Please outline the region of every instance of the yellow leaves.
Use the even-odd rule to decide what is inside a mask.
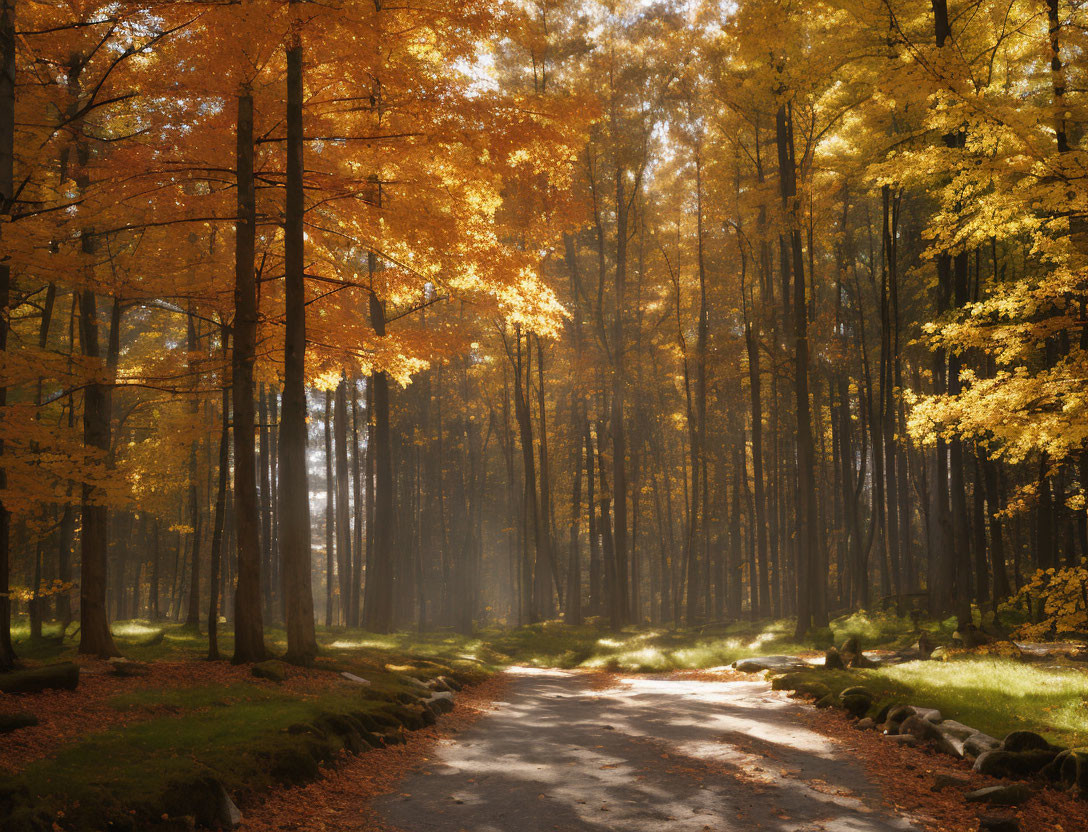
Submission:
[[[999,371],[989,378],[982,378],[971,372],[963,372],[964,391],[958,396],[923,396],[909,391],[907,399],[911,407],[908,422],[910,433],[918,442],[931,443],[939,436],[954,433],[969,439],[993,442],[994,452],[1013,462],[1021,461],[1031,454],[1044,452],[1058,462],[1088,442],[1088,398],[1081,382],[1088,370],[1088,354],[1076,347],[1050,369],[1032,371],[1025,365]]]
[[[43,580],[37,589],[28,587],[12,586],[7,596],[17,601],[25,603],[38,599],[50,597],[70,591],[75,584],[55,578],[51,583]],[[0,597],[4,597],[4,593],[0,593]]]
[[[1081,566],[1039,569],[1011,600],[1015,603],[1028,604],[1034,619],[1038,613],[1038,620],[1033,620],[1020,628],[1018,633],[1022,638],[1039,639],[1072,632],[1083,632],[1088,625],[1088,569],[1082,560]]]

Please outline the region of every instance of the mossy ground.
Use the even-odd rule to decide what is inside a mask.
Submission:
[[[123,716],[102,730],[88,732],[5,778],[0,778],[0,805],[8,793],[15,804],[54,815],[61,811],[76,828],[122,828],[125,814],[138,819],[162,815],[163,797],[201,777],[214,777],[235,797],[259,792],[304,773],[290,771],[292,754],[302,748],[312,758],[331,759],[345,744],[336,734],[291,733],[289,727],[312,723],[327,714],[365,715],[384,727],[404,722],[406,695],[419,692],[407,676],[425,680],[447,674],[466,682],[483,679],[500,665],[496,656],[460,637],[438,635],[420,638],[403,635],[383,637],[349,631],[322,630],[320,634],[321,654],[311,673],[292,669],[286,686],[261,681],[236,671],[224,683],[171,686],[133,680],[132,689],[112,696],[101,705]],[[174,625],[153,625],[147,622],[120,622],[113,627],[117,645],[128,660],[172,665],[182,677],[189,662],[203,662],[207,649],[205,636]],[[24,632],[16,630],[16,650],[28,666],[76,658],[73,642],[47,630],[45,640],[32,643]],[[366,688],[336,681],[334,672],[348,671],[371,682]],[[266,638],[273,656],[286,650],[282,632],[270,630]],[[33,696],[11,698],[18,709],[33,711]],[[228,633],[221,641],[221,650],[228,658],[233,644]]]

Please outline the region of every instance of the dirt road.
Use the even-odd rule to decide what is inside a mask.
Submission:
[[[378,799],[373,807],[389,825],[413,832],[689,832],[759,830],[786,832],[914,832],[919,828],[885,810],[860,764],[806,724],[802,705],[770,693],[763,681],[719,681],[642,677],[617,679],[613,688],[593,684],[600,677],[563,671],[516,669],[501,704],[454,740],[440,744],[426,766],[400,783],[396,792]]]

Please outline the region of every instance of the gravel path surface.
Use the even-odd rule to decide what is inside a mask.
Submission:
[[[373,808],[391,825],[409,832],[703,832],[758,830],[777,832],[916,832],[920,829],[883,807],[861,764],[805,723],[802,705],[771,693],[763,681],[716,681],[655,677],[620,678],[614,687],[599,689],[598,677],[573,672],[516,668],[500,704],[457,738],[438,745],[427,766],[402,781],[395,792],[376,801]]]

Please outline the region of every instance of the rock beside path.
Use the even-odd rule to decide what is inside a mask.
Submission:
[[[1019,822],[1016,818],[1000,816],[982,816],[979,820],[979,828],[980,832],[1020,832],[1021,828]]]
[[[1057,758],[1059,752],[1045,749],[1034,749],[1019,751],[1011,751],[1004,748],[996,748],[979,755],[973,766],[974,770],[985,775],[1002,778],[1022,777],[1039,773]]]
[[[772,656],[743,659],[734,663],[733,667],[740,672],[755,673],[766,671],[783,672],[790,672],[805,669],[810,666],[800,658],[795,656],[776,655]]]
[[[424,701],[425,705],[437,714],[447,713],[453,710],[454,706],[454,698],[452,692],[445,691],[436,693]]]
[[[983,802],[998,805],[1016,806],[1029,800],[1032,793],[1030,788],[1021,782],[1012,784],[987,787],[966,793],[964,797],[967,802]]]

